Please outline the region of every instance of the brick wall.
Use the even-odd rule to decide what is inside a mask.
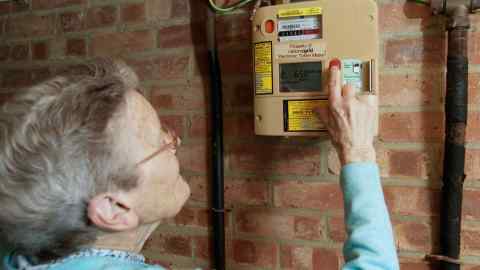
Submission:
[[[32,0],[26,7],[0,2],[0,100],[4,100],[21,87],[43,79],[65,66],[89,58],[108,55],[123,58],[136,69],[142,80],[142,85],[161,117],[183,135],[184,146],[179,152],[185,175],[192,187],[193,194],[186,207],[175,219],[167,221],[146,244],[145,253],[152,261],[170,264],[176,269],[191,269],[195,266],[207,267],[209,263],[208,170],[208,82],[203,29],[205,17],[203,0]],[[243,10],[236,14],[218,18],[220,52],[224,83],[226,153],[225,157],[228,253],[229,269],[338,269],[342,264],[341,247],[344,240],[341,193],[338,184],[339,163],[329,142],[324,138],[295,139],[255,137],[253,133],[249,15]],[[445,42],[441,19],[432,17],[425,8],[399,0],[379,0],[381,41],[379,50],[381,57],[381,128],[377,147],[386,197],[393,221],[403,270],[435,269],[421,260],[425,254],[435,252],[438,240],[438,217],[443,125]],[[468,132],[467,175],[465,192],[462,252],[467,265],[463,269],[480,270],[480,258],[480,100],[480,36],[477,31],[480,21],[477,17],[472,28],[470,47],[471,62],[470,93],[471,112]]]

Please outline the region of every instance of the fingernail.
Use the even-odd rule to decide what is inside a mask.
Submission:
[[[341,61],[337,58],[333,59],[332,59],[329,64],[329,69],[332,69],[334,67],[338,67],[336,68],[341,69]]]

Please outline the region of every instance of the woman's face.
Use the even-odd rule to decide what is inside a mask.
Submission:
[[[140,218],[141,223],[153,223],[165,218],[173,217],[180,211],[190,195],[190,189],[188,185],[180,174],[179,162],[176,156],[176,146],[173,142],[174,138],[161,123],[155,110],[143,96],[136,92],[131,92],[127,97],[127,116],[129,114],[127,126],[133,125],[133,140],[125,143],[131,144],[135,141],[134,145],[138,145],[137,149],[131,149],[135,152],[134,156],[138,160],[137,167],[140,173],[140,179],[137,187],[128,192],[129,197],[134,197],[134,207]]]

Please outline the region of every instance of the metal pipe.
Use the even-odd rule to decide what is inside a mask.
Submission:
[[[212,180],[211,184],[212,188],[212,217],[213,237],[212,241],[213,253],[213,269],[218,270],[225,270],[225,244],[224,215],[225,211],[224,206],[224,155],[223,132],[222,87],[221,75],[217,49],[216,42],[216,34],[215,14],[209,9],[207,23],[207,36],[210,78],[211,94],[211,124],[212,136],[211,140],[212,152]]]
[[[458,260],[460,255],[460,244],[461,224],[464,174],[465,160],[465,133],[467,124],[468,104],[468,31],[470,26],[469,17],[469,9],[463,5],[459,5],[449,13],[448,24],[447,87],[445,106],[445,146],[443,168],[442,204],[440,231],[440,251],[442,255],[452,259]],[[448,270],[460,270],[460,264],[443,260],[441,263],[441,269]]]

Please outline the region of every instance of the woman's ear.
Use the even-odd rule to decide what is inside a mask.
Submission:
[[[91,199],[88,206],[88,216],[91,222],[101,229],[111,231],[117,231],[117,232],[130,230],[139,226],[139,218],[136,212],[125,202],[121,200],[121,196],[113,193],[102,193]]]

